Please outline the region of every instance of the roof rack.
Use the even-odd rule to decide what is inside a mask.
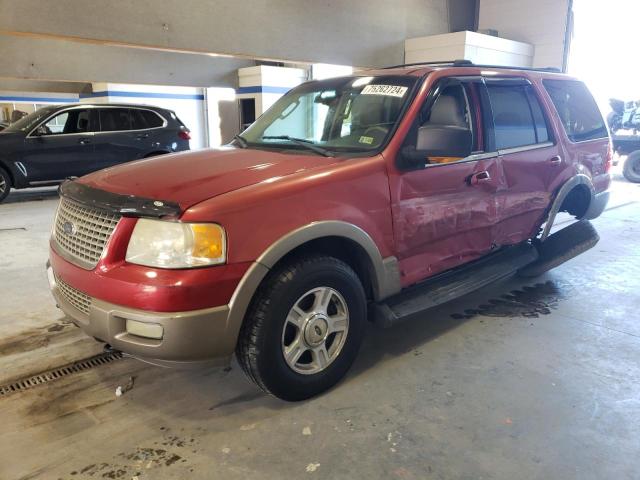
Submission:
[[[395,65],[393,66],[383,67],[383,69],[390,69],[406,67],[431,66],[454,67],[478,67],[485,68],[508,69],[512,70],[535,71],[558,73],[562,73],[561,69],[554,67],[535,68],[531,67],[523,67],[499,65],[475,64],[469,60],[461,59],[456,60],[444,61],[419,62]]]

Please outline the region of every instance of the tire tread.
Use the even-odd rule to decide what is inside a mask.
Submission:
[[[298,271],[310,265],[321,263],[325,266],[332,263],[336,268],[347,269],[357,280],[357,275],[347,264],[336,258],[326,255],[312,255],[295,257],[270,273],[258,288],[249,307],[239,334],[236,350],[236,357],[244,373],[260,388],[267,393],[273,395],[262,378],[258,365],[258,359],[260,352],[259,335],[265,323],[275,290],[292,281]]]

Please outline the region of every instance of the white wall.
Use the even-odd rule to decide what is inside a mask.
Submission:
[[[298,68],[280,67],[262,65],[258,66],[238,69],[239,82],[238,98],[255,98],[256,118],[262,114],[282,96],[289,90],[303,82],[307,79],[307,73],[305,69]]]
[[[75,93],[32,92],[0,91],[0,121],[10,121],[12,112],[16,110],[28,113],[31,113],[45,105],[58,104],[75,103],[79,101],[79,95]]]
[[[214,87],[206,89],[206,107],[208,130],[208,145],[211,147],[216,147],[230,142],[235,134],[239,132],[239,116],[238,107],[235,90],[230,88],[217,88]]]
[[[537,67],[553,67],[562,68],[563,63],[565,36],[569,5],[568,0],[480,0],[479,29],[493,29],[498,31],[500,37],[532,44],[536,47],[533,65]]]
[[[93,83],[93,94],[81,95],[81,102],[88,103],[127,103],[143,105],[152,105],[173,110],[180,119],[189,129],[191,133],[190,148],[194,150],[208,146],[203,89],[198,87],[187,87],[140,85],[109,83]]]

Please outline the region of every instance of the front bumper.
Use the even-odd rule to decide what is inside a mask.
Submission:
[[[166,366],[195,365],[213,365],[220,366],[228,364],[235,348],[236,336],[235,328],[230,331],[228,305],[198,310],[177,312],[155,312],[131,308],[113,304],[87,295],[57,278],[51,266],[47,262],[47,270],[51,291],[60,309],[79,327],[87,334],[109,344],[114,348],[151,363]]]

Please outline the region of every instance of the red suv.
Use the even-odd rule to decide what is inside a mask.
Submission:
[[[601,214],[607,202],[611,151],[606,125],[584,83],[553,72],[476,66],[457,61],[451,64],[404,66],[360,73],[354,76],[308,82],[290,91],[230,145],[218,149],[180,153],[110,168],[63,184],[51,242],[49,278],[57,304],[87,334],[135,356],[156,364],[227,364],[234,353],[245,372],[261,388],[283,399],[298,400],[320,393],[338,382],[352,364],[362,340],[367,319],[385,326],[517,271],[525,275],[537,275],[593,246],[599,238],[587,220]],[[550,230],[557,212],[567,211],[580,221],[550,236]]]

